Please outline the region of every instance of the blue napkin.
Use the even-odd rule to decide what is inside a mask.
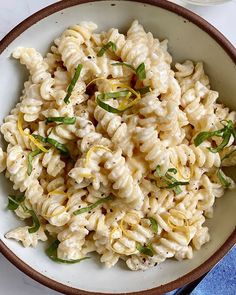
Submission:
[[[236,246],[231,249],[227,255],[213,268],[195,288],[191,293],[191,295],[236,295]],[[166,295],[172,295],[176,294],[179,290],[174,290],[174,291],[166,293]]]

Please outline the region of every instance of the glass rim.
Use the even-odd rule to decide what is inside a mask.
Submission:
[[[204,6],[219,5],[233,0],[180,0],[186,3],[200,6]]]

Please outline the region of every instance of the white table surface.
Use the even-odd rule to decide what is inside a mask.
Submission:
[[[9,295],[17,294],[18,295],[55,295],[60,293],[51,290],[34,281],[22,273],[12,265],[0,254],[0,294]],[[2,39],[13,27],[33,13],[46,6],[58,1],[55,0],[0,0],[1,9],[0,10],[0,39]],[[171,1],[185,6],[203,17],[211,23],[217,28],[236,46],[236,36],[235,32],[236,22],[236,0],[232,1],[225,4],[212,7],[201,7],[183,4],[184,3],[178,0]]]

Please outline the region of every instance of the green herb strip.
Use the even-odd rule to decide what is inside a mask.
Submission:
[[[136,72],[135,68],[131,65],[124,62],[119,62],[111,64],[114,66],[124,66],[129,68]]]
[[[65,260],[58,258],[57,257],[57,249],[60,243],[60,241],[59,240],[55,240],[45,251],[48,257],[55,262],[67,264],[73,264],[81,262],[83,260],[91,258],[89,257],[84,257],[80,259],[74,260]]]
[[[46,119],[46,124],[53,122],[59,122],[66,125],[73,125],[76,121],[76,117],[49,117],[47,118]]]
[[[152,249],[151,245],[143,246],[139,243],[136,244],[136,249],[142,254],[146,255],[147,256],[153,257],[154,253],[153,248]]]
[[[113,199],[113,197],[112,196],[108,196],[108,197],[100,199],[93,204],[92,204],[88,206],[77,210],[73,212],[74,215],[78,215],[83,213],[88,212],[92,210],[101,204],[102,204],[109,201]]]
[[[137,89],[134,90],[138,92],[142,95],[143,95],[149,92],[151,92],[151,88],[148,86],[145,87]]]
[[[67,89],[67,93],[64,99],[64,102],[67,104],[69,104],[70,100],[69,100],[73,90],[78,80],[81,73],[81,71],[83,67],[83,65],[81,64],[79,64],[76,69],[74,76],[73,76],[72,80]]]
[[[123,91],[114,92],[102,93],[97,95],[96,100],[97,104],[102,108],[108,112],[118,114],[130,108],[132,106],[128,106],[127,108],[121,110],[113,107],[103,101],[108,100],[114,98],[114,99],[122,97],[126,97],[130,92],[129,90],[121,90]],[[149,86],[144,87],[139,89],[134,90],[138,92],[142,95],[145,94],[151,91]]]
[[[32,134],[34,138],[42,142],[43,143],[47,143],[47,138],[40,135]]]
[[[231,131],[230,130],[226,130],[228,131],[224,132],[224,135],[222,136],[223,140],[220,145],[219,145],[215,148],[208,148],[212,153],[216,153],[222,150],[223,150],[223,149],[228,143],[230,139],[231,135]]]
[[[40,223],[38,218],[36,214],[33,210],[28,210],[30,209],[26,208],[27,211],[25,212],[27,212],[31,215],[33,222],[33,226],[28,229],[28,232],[32,234],[33,233],[37,232],[38,231],[40,227]]]
[[[138,75],[139,80],[141,80],[141,81],[145,79],[146,77],[145,65],[146,64],[142,63],[137,67],[136,71],[137,77]]]
[[[96,99],[98,105],[102,108],[108,112],[118,114],[116,113],[121,113],[121,111],[116,108],[113,107],[105,103],[97,96]]]
[[[227,179],[224,174],[222,170],[220,169],[218,169],[217,174],[217,176],[220,182],[224,188],[228,188],[231,184]]]
[[[114,98],[126,97],[130,92],[131,91],[126,90],[122,90],[124,91],[114,92],[102,93],[97,95],[97,98],[100,100],[106,100]]]
[[[21,203],[25,200],[25,196],[22,194],[18,195],[20,196],[9,195],[8,198],[8,204],[7,209],[13,211],[14,211],[19,207],[20,203]]]
[[[30,209],[29,209],[23,204],[21,203],[25,200],[25,196],[23,195],[16,196],[10,195],[8,198],[8,204],[7,209],[14,211],[20,206],[21,206],[25,213],[29,213],[31,215],[33,222],[33,226],[28,229],[28,232],[32,234],[38,231],[40,227],[40,223],[38,218],[34,211]]]
[[[102,93],[97,95],[97,98],[100,100],[108,100],[114,98],[126,97],[130,92],[129,90],[121,90],[123,91],[114,92]],[[135,89],[135,91],[140,93],[142,95],[147,93],[150,92],[150,88],[149,86],[138,89]]]
[[[171,173],[177,174],[177,172],[178,172],[176,168],[170,168],[166,171],[168,172],[172,172]]]
[[[27,157],[28,161],[27,173],[29,177],[30,176],[32,172],[32,162],[34,157],[42,153],[43,152],[39,149],[37,149],[29,153]]]
[[[108,42],[108,43],[101,48],[97,54],[98,58],[99,57],[103,56],[108,49],[111,48],[114,53],[117,49],[116,44],[111,41]]]
[[[188,185],[189,183],[190,182],[185,182],[179,181],[174,177],[171,175],[169,174],[172,173],[176,174],[178,169],[173,168],[169,168],[165,174],[165,175],[162,174],[160,168],[159,164],[156,168],[156,174],[161,178],[167,183],[167,186],[162,188],[173,189],[176,195],[177,195],[181,193],[182,191],[180,187],[180,185]]]
[[[164,176],[163,172],[162,174],[160,167],[161,169],[160,165],[157,165],[155,172],[156,172],[156,173],[160,178]]]
[[[158,224],[155,218],[151,217],[147,218],[150,220],[152,229],[154,233],[157,233],[158,231]]]
[[[198,146],[204,141],[213,137],[213,136],[222,137],[223,140],[222,141],[220,145],[219,145],[215,148],[208,148],[212,153],[216,153],[222,150],[228,143],[230,139],[231,135],[233,135],[235,140],[236,140],[236,131],[233,126],[233,123],[230,119],[229,121],[225,121],[226,123],[226,125],[223,124],[224,121],[221,122],[224,127],[221,129],[215,131],[209,132],[203,132],[199,133],[195,139],[194,138],[194,143],[196,147]]]
[[[69,154],[69,150],[68,149],[65,145],[60,143],[57,141],[53,139],[48,137],[47,140],[47,142],[53,146],[61,152],[61,153],[65,154]]]
[[[125,66],[130,68],[134,71],[135,71],[138,78],[138,79],[142,81],[143,80],[146,78],[146,74],[145,65],[146,64],[142,63],[136,68],[138,69],[136,69],[131,65],[124,62],[119,62],[111,64],[114,66]]]
[[[39,135],[33,134],[33,136],[34,138],[39,140],[44,143],[48,143],[53,146],[63,154],[67,155],[69,154],[69,150],[68,149],[65,145],[60,143],[54,139],[47,137],[43,137]]]

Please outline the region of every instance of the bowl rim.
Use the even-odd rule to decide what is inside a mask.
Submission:
[[[120,295],[124,294],[135,295],[155,295],[165,293],[180,287],[197,279],[212,268],[233,246],[236,242],[236,226],[235,229],[221,247],[217,251],[198,267],[181,277],[171,282],[151,289],[136,292],[122,293],[103,293],[86,291],[68,286],[58,282],[43,275],[24,262],[18,257],[0,240],[0,252],[15,266],[24,273],[33,279],[46,286],[57,291],[67,294],[76,295],[74,294],[85,295]],[[134,1],[159,7],[176,14],[195,24],[213,38],[224,50],[236,65],[236,49],[225,36],[216,29],[216,28],[201,17],[186,8],[165,0],[136,0]],[[46,7],[31,15],[16,26],[0,41],[0,54],[8,47],[10,43],[16,39],[23,32],[34,24],[52,14],[67,8],[86,3],[93,2],[98,2],[95,0],[70,0],[64,1],[62,0]],[[113,5],[117,2],[126,1],[124,0],[113,0]]]

